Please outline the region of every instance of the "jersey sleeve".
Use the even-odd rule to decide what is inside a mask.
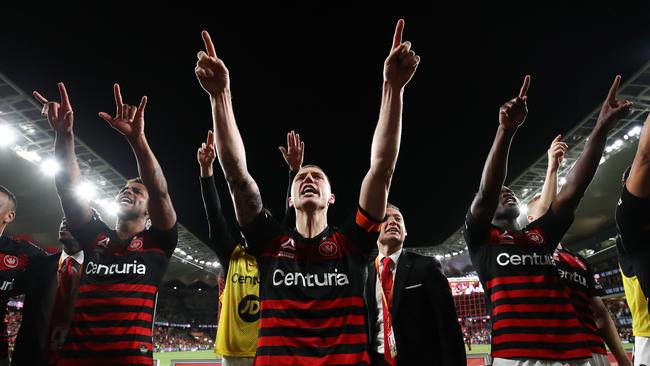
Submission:
[[[476,220],[469,209],[465,218],[465,222],[463,228],[463,234],[464,238],[469,250],[474,250],[479,249],[481,245],[485,244],[489,236],[489,232],[491,228],[491,223],[481,223]]]
[[[44,249],[30,242],[26,241],[24,241],[24,249],[25,253],[29,258],[34,257],[47,256],[48,254]]]
[[[259,257],[264,250],[274,238],[282,234],[283,230],[281,225],[271,214],[268,210],[263,209],[257,217],[252,222],[241,229],[247,244],[247,251],[254,256],[259,258]]]
[[[632,271],[637,277],[646,298],[650,297],[650,245],[647,244],[650,240],[650,199],[645,199],[637,197],[632,194],[624,187],[616,209],[616,221],[620,237],[617,241],[617,249],[625,254],[627,258],[631,263]]]
[[[91,250],[96,240],[99,239],[100,234],[108,235],[110,229],[101,218],[97,212],[94,209],[91,219],[77,228],[71,230],[74,237],[78,242],[82,250]]]
[[[380,230],[380,227],[383,220],[379,220],[371,216],[359,206],[356,211],[346,222],[341,228],[342,233],[354,243],[354,249],[364,256],[369,256],[376,245]]]
[[[646,245],[648,239],[650,239],[650,199],[645,199],[634,196],[624,187],[616,209],[615,216],[617,225],[622,241],[621,245],[630,256],[634,257],[640,254],[650,255],[650,246]]]
[[[557,245],[568,230],[572,223],[572,220],[562,219],[554,213],[552,209],[549,209],[545,214],[527,226],[528,231],[537,232],[543,239],[541,243],[549,252],[553,252],[556,249]]]
[[[148,233],[154,240],[158,245],[159,248],[164,251],[165,255],[169,258],[172,254],[177,245],[178,239],[178,225],[176,222],[171,229],[167,230],[161,230],[157,229],[153,226],[148,229]]]
[[[583,258],[581,258],[585,264],[587,268],[587,292],[590,297],[600,297],[605,295],[606,293],[602,285],[595,276],[595,273],[592,266]]]

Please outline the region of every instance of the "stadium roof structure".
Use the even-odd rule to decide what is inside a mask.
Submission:
[[[621,176],[626,167],[630,165],[634,156],[643,124],[647,113],[650,108],[650,61],[625,82],[619,90],[618,98],[632,101],[634,105],[630,113],[610,132],[607,145],[598,170],[577,211],[574,223],[563,239],[564,244],[586,256],[591,255],[614,245],[615,228],[614,213],[621,189]],[[570,145],[558,174],[558,181],[561,186],[568,172],[582,152],[589,135],[595,125],[600,109],[600,104],[562,138]],[[536,194],[541,192],[545,177],[548,157],[544,154],[515,179],[506,182],[524,204]],[[465,253],[467,247],[460,228],[439,246],[422,249],[427,254],[447,258]]]
[[[6,186],[17,196],[18,202],[17,218],[7,229],[7,235],[27,235],[36,243],[43,246],[57,246],[59,224],[63,215],[53,181],[54,174],[58,168],[57,164],[53,159],[54,134],[45,118],[41,116],[41,107],[31,95],[24,92],[4,75],[0,73],[0,165],[2,173],[0,184]],[[92,205],[111,226],[115,221],[115,207],[112,201],[126,181],[125,177],[76,137],[76,152],[84,181],[78,192],[90,199]],[[208,283],[214,283],[214,275],[221,269],[215,255],[201,240],[179,223],[178,230],[179,240],[164,280],[176,279],[189,283],[198,280]]]

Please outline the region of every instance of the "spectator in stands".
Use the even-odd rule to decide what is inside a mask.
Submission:
[[[461,328],[459,324],[449,283],[442,271],[440,264],[435,258],[404,251],[403,247],[407,234],[404,217],[397,206],[388,203],[386,210],[386,219],[380,227],[380,235],[377,242],[378,255],[368,268],[369,272],[366,287],[366,301],[368,305],[371,344],[370,348],[373,365],[393,365],[385,358],[386,354],[396,349],[396,365],[461,365],[467,362]]]

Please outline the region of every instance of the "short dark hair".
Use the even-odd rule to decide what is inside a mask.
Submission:
[[[5,187],[1,185],[0,186],[0,192],[6,194],[8,197],[9,201],[11,201],[13,206],[13,210],[14,212],[17,208],[17,200],[14,194]]]

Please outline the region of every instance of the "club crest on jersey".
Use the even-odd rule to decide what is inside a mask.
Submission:
[[[110,243],[110,238],[104,233],[100,233],[95,240],[96,247],[97,246],[103,248],[108,248],[108,247]]]
[[[332,242],[333,241],[326,240],[321,243],[318,248],[319,253],[324,256],[329,257],[334,256],[339,253],[338,252],[338,247],[336,243]]]
[[[544,240],[543,236],[542,236],[536,232],[530,231],[529,231],[525,233],[527,237],[532,243],[537,244],[541,244],[545,241]]]
[[[140,237],[136,237],[134,238],[133,238],[128,246],[128,250],[131,251],[141,251],[143,246],[143,242]]]
[[[4,255],[3,262],[6,267],[11,268],[16,268],[18,265],[18,259],[16,256],[10,255]]]

